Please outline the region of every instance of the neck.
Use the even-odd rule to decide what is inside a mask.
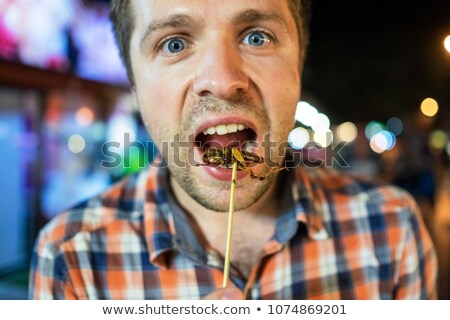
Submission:
[[[245,278],[248,278],[255,265],[256,265],[263,247],[275,232],[276,220],[279,213],[279,206],[275,182],[271,186],[259,200],[251,206],[241,211],[235,212],[233,227],[233,236],[231,246],[231,262],[234,267],[238,269]],[[218,252],[225,257],[227,232],[228,226],[228,213],[209,210],[199,204],[188,195],[171,176],[170,182],[176,198],[180,204],[191,215],[192,221],[192,228],[199,230],[199,237],[205,244],[205,246]]]

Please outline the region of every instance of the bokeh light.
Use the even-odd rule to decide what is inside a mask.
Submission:
[[[311,106],[308,102],[302,101],[300,101],[297,105],[297,107],[295,117],[296,120],[307,126],[311,126],[317,123],[319,119],[319,113],[315,107]]]
[[[297,127],[291,131],[288,137],[288,141],[291,147],[295,149],[299,150],[303,149],[306,145],[306,144],[310,142],[310,136],[309,132],[305,129],[300,127]]]
[[[321,131],[316,131],[314,134],[314,142],[320,146],[320,147],[325,148],[329,146],[330,146],[333,141],[333,132],[332,134],[331,130],[319,130]]]
[[[384,130],[384,125],[379,122],[375,121],[372,121],[368,123],[365,128],[365,134],[368,140],[372,139],[372,137],[381,131]]]
[[[77,123],[81,126],[88,126],[92,124],[95,118],[94,112],[93,112],[91,108],[87,107],[82,107],[76,112],[75,117]]]
[[[351,122],[346,122],[339,125],[336,131],[337,138],[341,141],[346,142],[353,142],[357,137],[358,132],[357,128],[355,124]]]
[[[68,147],[71,152],[77,154],[82,152],[85,148],[86,144],[85,140],[81,135],[75,134],[71,136],[68,141]]]
[[[128,142],[132,143],[136,141],[137,134],[136,133],[137,130],[135,124],[131,120],[126,114],[115,114],[110,120],[110,122],[107,128],[107,139],[110,141],[119,142],[120,144],[119,148],[121,151],[125,147]]]
[[[330,120],[328,116],[322,113],[319,113],[317,119],[317,120],[313,125],[312,123],[311,128],[315,131],[322,131],[330,129]]]
[[[444,42],[444,46],[448,53],[449,52],[450,54],[450,35],[449,35],[445,38]]]
[[[392,117],[387,121],[386,126],[387,130],[388,130],[398,136],[403,132],[404,128],[404,127],[403,123],[401,119],[397,117]]]
[[[386,150],[382,147],[379,146],[382,145],[382,146],[388,144],[386,143],[388,142],[381,140],[385,138],[381,137],[378,139],[375,138],[375,136],[373,136],[370,141],[370,148],[375,152],[380,154],[384,152]],[[382,141],[379,141],[380,140]]]
[[[421,110],[424,115],[429,117],[433,117],[437,114],[439,110],[439,106],[437,101],[431,98],[427,98],[422,102],[421,106]]]
[[[438,150],[442,150],[445,149],[449,139],[447,134],[444,131],[440,130],[435,130],[430,134],[429,141],[429,145],[433,148]]]
[[[382,153],[386,151],[392,150],[395,147],[396,143],[396,139],[395,135],[391,132],[387,130],[383,130],[373,136],[370,140],[370,146],[373,151],[377,153]]]
[[[384,130],[379,133],[380,134],[384,136],[385,136],[388,143],[386,151],[392,150],[396,145],[397,143],[396,135],[392,132],[388,130]]]

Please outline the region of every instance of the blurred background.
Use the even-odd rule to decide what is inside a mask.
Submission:
[[[75,204],[100,192],[119,179],[146,166],[154,156],[150,138],[146,133],[129,93],[128,83],[114,43],[108,18],[109,0],[0,0],[0,299],[26,299],[30,253],[38,230],[52,217]],[[425,221],[438,251],[439,261],[439,299],[450,299],[450,139],[450,0],[344,1],[320,0],[313,3],[310,46],[304,72],[302,100],[298,105],[297,126],[289,137],[289,144],[307,159],[332,164],[336,169],[385,180],[407,189],[418,201]],[[116,150],[126,160],[113,168],[101,165],[102,161],[112,161],[101,149],[107,140],[120,143]]]

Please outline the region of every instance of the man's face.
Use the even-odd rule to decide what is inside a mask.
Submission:
[[[212,147],[241,144],[249,140],[254,142],[250,150],[273,161],[281,162],[283,157],[276,147],[272,147],[270,155],[262,147],[265,135],[270,133],[270,140],[278,145],[285,143],[294,123],[295,108],[300,95],[299,42],[295,23],[286,0],[132,0],[136,25],[131,40],[131,58],[135,84],[135,95],[146,126],[168,165],[172,175],[180,186],[194,199],[208,209],[219,211],[228,210],[231,170],[195,165],[202,162],[202,151],[200,145]],[[236,195],[236,210],[244,209],[256,202],[273,183],[273,175],[263,181],[252,179],[244,172],[239,172]],[[269,168],[264,164],[251,168],[258,174],[264,174]]]

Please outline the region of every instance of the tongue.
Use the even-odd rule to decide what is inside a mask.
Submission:
[[[247,144],[253,141],[253,135],[251,130],[244,130],[233,133],[229,133],[224,135],[212,134],[214,135],[207,135],[201,134],[197,137],[197,141],[199,141],[202,148],[209,148],[213,147],[215,148],[236,147],[243,148]]]

